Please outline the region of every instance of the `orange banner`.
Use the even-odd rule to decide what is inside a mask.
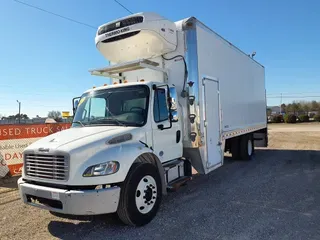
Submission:
[[[31,144],[36,141],[43,137],[47,136],[56,132],[64,130],[71,127],[71,123],[54,123],[52,124],[48,124],[14,125],[0,125],[0,178],[4,176],[9,171],[12,176],[21,174],[22,168],[23,155],[22,154],[24,149]]]
[[[28,125],[30,124],[22,125],[0,125],[0,140],[13,139],[33,138],[40,137],[44,137],[56,132],[69,128],[71,124],[69,123],[54,123],[52,124],[34,124]]]

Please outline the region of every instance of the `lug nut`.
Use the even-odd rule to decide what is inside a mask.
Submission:
[[[153,201],[149,202],[152,204],[153,204]]]

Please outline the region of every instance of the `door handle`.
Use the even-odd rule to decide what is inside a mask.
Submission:
[[[179,143],[181,138],[181,132],[179,129],[176,133],[176,143]]]

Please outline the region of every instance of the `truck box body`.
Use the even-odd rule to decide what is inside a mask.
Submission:
[[[266,105],[265,90],[264,67],[262,66],[205,26],[201,23],[197,21],[196,25],[197,49],[199,89],[200,99],[205,87],[200,83],[204,77],[210,77],[215,78],[219,82],[220,92],[221,111],[222,117],[222,129],[223,133],[234,131],[240,129],[246,129],[266,126],[266,114],[265,107]]]
[[[185,152],[191,159],[198,159],[201,155],[203,169],[201,169],[201,164],[197,162],[194,163],[200,172],[208,172],[211,167],[219,166],[223,159],[219,158],[218,151],[224,151],[216,144],[224,139],[266,128],[266,111],[265,80],[264,67],[220,36],[195,18],[190,18],[183,21],[183,30],[185,35],[186,47],[186,55],[189,74],[188,82],[195,82],[189,91],[189,96],[195,96],[195,102],[194,107],[190,106],[190,114],[200,115],[195,124],[190,124],[191,129],[190,133],[197,134],[197,141],[191,142],[191,146],[199,147],[200,152],[190,148],[190,145],[185,147]],[[200,154],[197,158],[194,155]]]

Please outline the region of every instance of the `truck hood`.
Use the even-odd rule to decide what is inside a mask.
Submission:
[[[24,150],[37,150],[41,148],[57,149],[62,147],[71,143],[74,145],[80,145],[99,140],[107,140],[111,137],[122,133],[131,132],[136,127],[130,127],[108,126],[96,126],[92,127],[80,127],[70,128],[50,135],[39,140],[29,146]]]

